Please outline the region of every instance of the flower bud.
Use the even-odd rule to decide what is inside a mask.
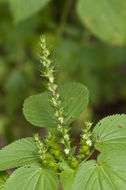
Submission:
[[[50,77],[49,80],[52,84],[54,81],[54,77]]]
[[[86,141],[86,144],[90,146],[92,145],[92,141],[90,139]]]
[[[69,140],[69,135],[67,133],[64,137],[64,139]]]
[[[64,149],[65,154],[69,154],[70,150],[66,148],[67,149]]]
[[[64,121],[64,118],[63,117],[59,117],[58,120],[59,120],[62,125]]]
[[[82,137],[83,139],[87,139],[88,135],[87,137],[87,134],[83,134]]]

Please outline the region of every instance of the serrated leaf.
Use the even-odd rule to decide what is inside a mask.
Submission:
[[[75,171],[72,170],[72,169],[69,169],[65,170],[61,173],[60,178],[62,184],[63,190],[72,190],[72,187],[75,176]]]
[[[0,173],[0,190],[5,190],[4,186],[5,188],[5,184],[8,178],[9,178],[9,174],[7,172],[3,171],[1,172]]]
[[[5,190],[25,190],[59,190],[59,185],[58,178],[56,174],[53,170],[45,169],[43,169],[39,167],[32,167],[28,168],[21,168],[16,170],[9,179],[6,184],[6,186]]]
[[[110,43],[112,43],[122,45],[126,43],[126,35],[125,37],[126,29],[126,0],[115,0],[117,1],[111,0],[103,0],[105,1],[97,0],[78,0],[77,9],[78,14],[83,24],[84,24],[97,36],[103,40],[107,41]]]
[[[110,150],[114,148],[120,148],[118,147],[125,149],[126,145],[126,116],[125,114],[119,115],[118,114],[116,115],[109,116],[101,120],[95,127],[93,131],[93,135],[96,142],[95,143],[95,147],[101,152],[107,150],[109,151]]]
[[[55,111],[51,105],[50,100],[49,101],[50,94],[45,92],[45,93],[40,94],[32,96],[25,101],[23,111],[26,118],[29,122],[36,126],[43,127],[56,127],[57,125],[57,120],[55,116]],[[88,103],[88,91],[86,87],[78,83],[70,83],[65,85],[64,85],[59,88],[59,94],[61,95],[62,105],[64,107],[65,111],[65,124],[68,125],[78,118],[78,117],[83,111],[87,105]]]
[[[83,164],[82,165],[78,171],[78,172],[75,179],[72,190],[116,190],[125,190],[126,184],[126,165],[125,152],[120,150],[118,153],[115,151],[109,152],[105,154],[101,153],[102,154],[98,157],[98,161],[91,160]]]
[[[1,150],[0,151],[0,171],[21,166],[34,164],[40,164],[40,160],[37,148],[33,138],[25,138],[16,141],[7,146]]]
[[[26,0],[28,1],[24,0],[9,0],[10,8],[12,12],[14,19],[17,22],[22,21],[28,18],[39,11],[40,10],[46,6],[46,4],[51,0]]]

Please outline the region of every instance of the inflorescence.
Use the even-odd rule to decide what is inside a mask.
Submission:
[[[81,147],[80,145],[80,155],[78,155],[78,157],[80,161],[84,159],[85,157],[89,155],[92,148],[93,143],[91,130],[92,124],[91,122],[85,122],[85,124],[82,130],[81,138],[80,143]]]
[[[51,59],[51,55],[50,51],[47,47],[45,39],[44,35],[43,37],[42,35],[40,43],[41,51],[40,59],[41,65],[43,68],[41,71],[41,76],[46,78],[47,80],[47,86],[46,86],[50,94],[50,102],[53,107],[55,111],[55,116],[57,119],[57,128],[56,128],[59,134],[57,138],[49,132],[49,133],[42,141],[37,133],[34,137],[36,145],[38,149],[38,152],[42,161],[42,165],[49,166],[57,170],[62,170],[62,169],[59,164],[60,163],[66,160],[67,160],[69,164],[72,168],[76,168],[82,160],[83,160],[89,155],[92,148],[93,143],[92,142],[92,136],[90,131],[92,124],[93,123],[87,122],[86,121],[84,128],[82,129],[82,133],[80,143],[80,151],[79,155],[75,156],[73,152],[73,148],[71,146],[71,139],[69,134],[70,130],[70,127],[66,126],[65,123],[65,109],[62,105],[62,100],[60,92],[59,94],[58,86],[55,81],[55,68],[53,64],[53,60]],[[59,145],[62,144],[63,146]]]
[[[47,84],[47,88],[51,94],[51,103],[55,110],[55,115],[57,119],[58,123],[57,128],[60,133],[61,133],[62,137],[62,143],[64,146],[64,152],[69,158],[70,152],[70,143],[69,129],[65,126],[64,117],[64,109],[61,105],[61,100],[59,92],[58,94],[57,84],[55,82],[55,77],[54,72],[55,74],[55,69],[53,63],[53,62],[50,58],[50,52],[46,45],[45,39],[46,38],[42,36],[41,39],[41,43],[42,55],[40,56],[40,60],[43,67],[44,65],[44,71],[41,71],[43,77],[46,77],[48,80]]]

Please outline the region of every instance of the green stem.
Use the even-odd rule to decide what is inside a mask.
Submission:
[[[66,0],[65,5],[63,11],[63,13],[61,17],[60,24],[58,32],[58,41],[60,41],[63,35],[64,30],[67,19],[71,5],[73,0]]]
[[[80,163],[80,166],[85,162],[91,157],[95,150],[95,148],[93,148],[89,155]]]

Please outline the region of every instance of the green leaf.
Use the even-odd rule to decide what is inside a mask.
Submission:
[[[86,162],[87,163],[82,164],[82,165],[79,169],[74,182],[72,190],[117,190],[125,190],[126,186],[126,160],[125,158],[126,156],[124,151],[120,150],[118,153],[115,151],[109,152],[105,154],[101,153],[102,154],[98,157],[98,161],[94,161],[94,160]]]
[[[8,178],[9,178],[9,174],[7,172],[3,171],[4,172],[0,172],[0,190],[4,190],[5,188],[4,189],[5,185],[5,184]]]
[[[72,170],[72,169],[69,169],[65,170],[61,173],[60,178],[63,188],[63,190],[72,190],[72,186],[75,176],[75,171]]]
[[[31,167],[29,168],[21,168],[16,170],[9,179],[6,184],[6,190],[41,190],[59,190],[59,185],[58,178],[56,174],[53,170],[45,169],[43,169],[39,167]]]
[[[115,149],[124,148],[125,150],[126,144],[126,116],[125,114],[119,115],[118,114],[116,115],[109,116],[101,120],[95,127],[93,131],[93,135],[95,140],[95,147],[100,151],[111,150],[109,149],[117,148]]]
[[[28,1],[24,0],[9,0],[10,8],[12,12],[14,19],[17,22],[22,21],[28,18],[39,11],[40,10],[46,6],[46,4],[51,0],[26,0]]]
[[[49,94],[45,92],[46,93],[39,94],[32,96],[25,100],[23,110],[24,115],[27,121],[28,121],[32,124],[36,126],[43,127],[47,127],[45,126],[51,127],[53,126],[54,128],[57,124],[57,121],[55,117],[54,118],[55,111],[51,105],[50,106],[49,98]]]
[[[44,93],[32,96],[25,100],[23,111],[26,118],[29,122],[36,126],[43,127],[56,127],[57,125],[57,119],[55,116],[55,111],[51,105],[50,100],[49,101],[50,94],[46,92]],[[60,96],[63,103],[62,104],[65,110],[65,124],[68,125],[78,118],[78,117],[83,111],[87,105],[88,103],[88,91],[86,87],[78,83],[70,83],[60,87],[58,91],[61,96]]]
[[[67,161],[62,161],[64,162],[59,162],[59,166],[64,170],[69,170],[70,168],[70,167]]]
[[[2,171],[8,169],[17,167],[22,166],[34,164],[39,164],[40,162],[39,154],[37,152],[37,148],[33,138],[26,138],[15,141],[1,150],[0,151],[0,171]]]
[[[124,0],[101,0],[78,0],[77,9],[78,14],[83,24],[84,24],[97,36],[103,40],[107,41],[110,43],[112,43],[122,45],[126,43],[126,38],[125,33],[126,35],[126,1]]]

